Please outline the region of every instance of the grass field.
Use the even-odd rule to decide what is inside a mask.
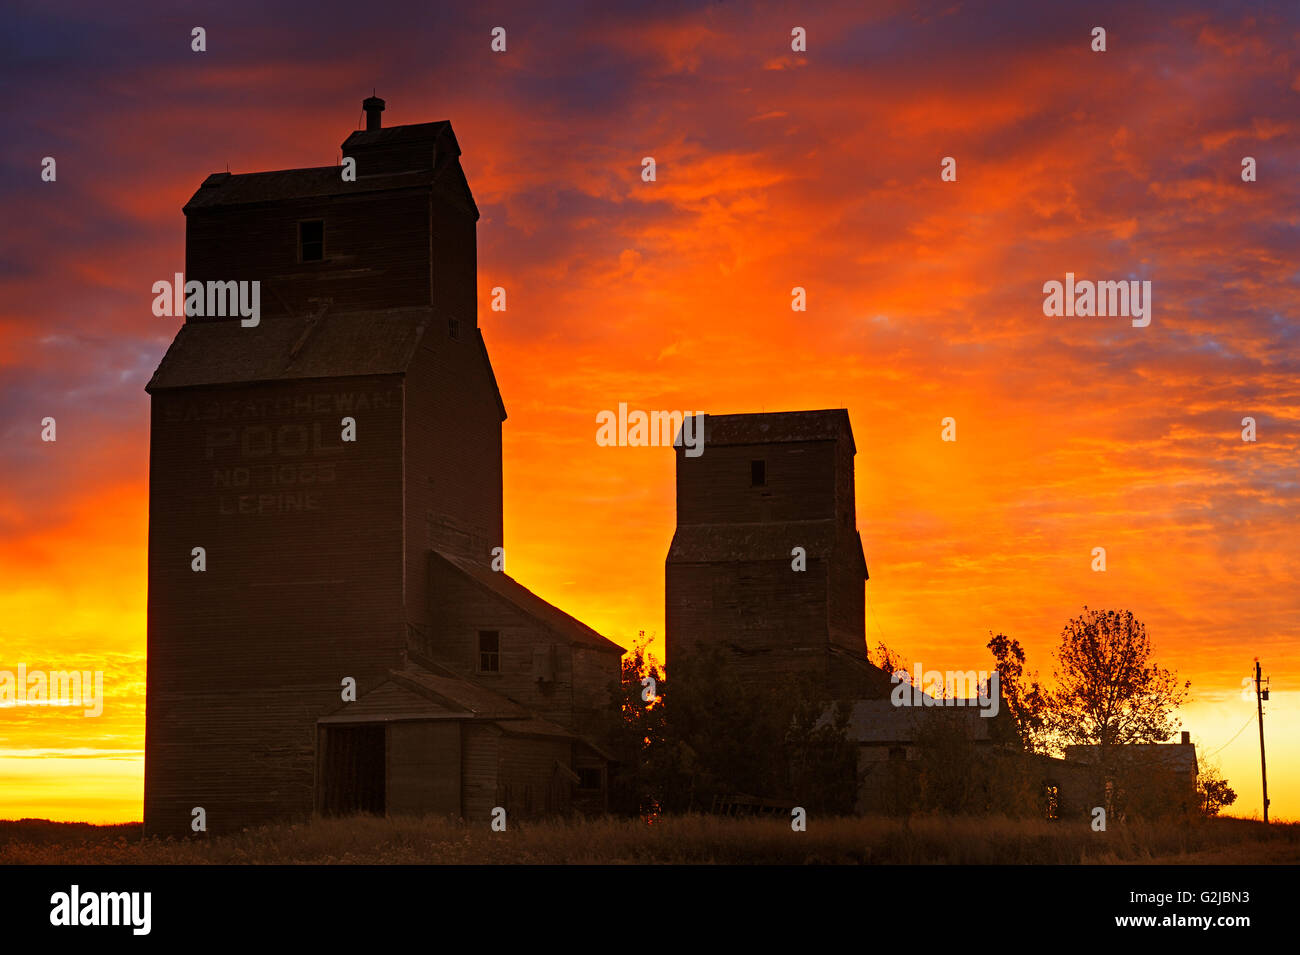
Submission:
[[[637,820],[616,819],[512,824],[509,831],[492,833],[485,824],[473,828],[436,819],[359,816],[248,829],[233,835],[175,840],[144,839],[140,824],[105,826],[37,820],[0,821],[0,865],[35,864],[759,864],[1291,864],[1300,863],[1300,824],[1224,819],[1114,825],[1106,833],[1093,832],[1085,822],[930,816],[809,819],[807,832],[793,832],[784,820],[703,816],[664,817],[650,824]]]

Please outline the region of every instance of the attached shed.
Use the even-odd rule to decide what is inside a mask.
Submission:
[[[608,755],[591,742],[556,723],[539,718],[507,697],[463,679],[428,660],[391,671],[388,679],[356,701],[345,703],[317,721],[316,810],[324,814],[371,812],[380,814],[438,815],[486,821],[495,807],[505,808],[509,817],[520,818],[566,812],[572,809],[603,810],[606,806]]]

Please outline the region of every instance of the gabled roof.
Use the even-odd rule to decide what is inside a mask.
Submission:
[[[720,415],[706,414],[704,424],[705,446],[760,444],[847,439],[852,450],[856,451],[847,409],[827,409],[824,410]]]
[[[340,704],[327,715],[317,720],[321,724],[379,723],[432,720],[468,720],[487,721],[508,735],[573,740],[612,762],[614,758],[593,741],[554,722],[544,719],[500,693],[473,683],[445,667],[416,653],[401,668],[389,670],[389,678],[354,702]]]
[[[429,186],[435,178],[433,169],[417,170],[375,175],[358,174],[356,181],[343,181],[341,165],[237,174],[222,172],[210,174],[182,209],[186,213],[216,207],[307,198],[314,198]]]
[[[406,308],[375,311],[287,316],[265,319],[256,327],[244,328],[237,319],[188,322],[181,327],[145,391],[202,385],[313,378],[327,378],[400,373],[406,371],[433,315],[432,308]]]
[[[320,723],[387,722],[403,720],[464,719],[469,715],[462,710],[445,706],[426,695],[414,691],[391,679],[384,682],[354,702],[341,704],[331,714],[320,719]]]
[[[540,623],[566,642],[622,655],[624,649],[568,614],[555,607],[523,586],[503,572],[492,571],[486,564],[472,562],[434,549],[432,554],[463,575]]]
[[[528,719],[534,716],[529,710],[505,696],[458,675],[452,670],[425,658],[409,660],[403,668],[391,671],[393,681],[466,716],[487,719]]]
[[[351,148],[370,146],[411,145],[431,144],[441,142],[455,155],[459,156],[461,152],[451,128],[450,121],[444,120],[417,124],[396,125],[372,130],[358,130],[351,133],[342,144],[345,154]]]
[[[445,160],[461,156],[461,151],[448,120],[434,122],[387,127],[371,131],[353,131],[342,144],[342,155],[366,155],[369,148],[389,156],[394,146],[403,156],[408,148],[413,161],[410,169],[387,169],[378,173],[366,172],[376,164],[358,162],[356,181],[343,181],[341,165],[301,168],[245,173],[218,172],[209,175],[182,209],[187,214],[212,208],[300,199],[355,195],[369,192],[428,187],[440,180],[448,168],[456,170],[454,181],[447,184],[477,218],[478,211],[458,162]],[[436,147],[439,159],[436,168],[429,151]]]

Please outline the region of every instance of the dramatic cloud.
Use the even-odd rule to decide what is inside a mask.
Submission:
[[[99,720],[0,710],[0,815],[138,819],[143,707],[148,378],[177,326],[150,313],[150,285],[184,265],[184,203],[207,174],[333,164],[372,87],[387,100],[386,125],[451,119],[479,207],[480,319],[510,417],[505,426],[506,532],[511,574],[615,640],[663,631],[663,562],[674,525],[673,458],[668,450],[597,447],[595,414],[624,400],[636,407],[727,412],[848,407],[857,441],[858,520],[870,566],[868,635],[935,669],[986,667],[988,630],[1016,636],[1045,673],[1061,626],[1083,606],[1131,608],[1147,625],[1163,662],[1191,679],[1198,700],[1183,720],[1209,750],[1227,741],[1251,712],[1237,691],[1257,654],[1280,687],[1299,678],[1291,651],[1300,639],[1300,330],[1300,184],[1300,13],[1289,3],[1130,6],[947,3],[827,5],[796,14],[785,4],[476,5],[452,16],[415,3],[368,11],[338,1],[230,11],[19,7],[6,22],[0,77],[9,95],[0,169],[0,527],[0,665],[103,666],[109,702]],[[1042,284],[1070,273],[1092,280],[1151,280],[1154,320],[1044,317]],[[1276,812],[1300,814],[1300,704],[1275,691]],[[1259,805],[1248,735],[1219,755],[1246,812]],[[53,802],[51,778],[76,786],[80,798]],[[486,308],[495,285],[509,289],[509,312]],[[208,53],[190,52],[191,26],[206,26]],[[508,29],[508,53],[489,52],[490,29]],[[58,182],[40,182],[41,157],[57,157]],[[1089,50],[1092,26],[1107,27],[1108,52]],[[789,51],[793,26],[807,28],[808,53]],[[39,441],[44,416],[58,419],[58,443]],[[807,288],[808,312],[790,311],[791,287]],[[958,442],[938,440],[943,417],[958,419]],[[1094,546],[1107,548],[1107,573],[1088,569]],[[1255,157],[1259,181],[1241,182],[1242,157]],[[1258,442],[1240,440],[1244,416],[1257,420]],[[641,181],[642,157],[656,158],[657,182]],[[957,182],[939,180],[945,156],[957,159]],[[90,770],[89,750],[121,770]]]

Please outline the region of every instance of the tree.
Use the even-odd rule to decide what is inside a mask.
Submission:
[[[666,769],[674,762],[669,758],[663,697],[667,689],[662,668],[648,650],[651,639],[641,630],[637,639],[622,661],[620,682],[611,690],[615,703],[610,724],[603,735],[603,742],[618,761],[612,769],[610,779],[610,806],[614,811],[630,815],[654,811],[663,801],[674,780]],[[652,687],[654,691],[651,701],[644,698]],[[654,681],[651,687],[643,683],[646,679]]]
[[[805,680],[793,676],[779,685],[749,684],[741,679],[728,653],[717,646],[697,645],[687,661],[675,665],[671,679],[666,679],[645,651],[643,640],[624,658],[618,724],[605,736],[620,762],[611,786],[612,800],[622,812],[646,812],[648,807],[670,812],[709,809],[715,796],[738,794],[783,800],[820,813],[851,813],[857,794],[857,747],[847,738],[848,707],[829,707]],[[641,699],[642,678],[656,676],[660,701],[650,705]]]
[[[1144,626],[1131,611],[1093,611],[1084,606],[1084,614],[1066,623],[1056,655],[1055,686],[1048,696],[1048,723],[1062,743],[1098,744],[1104,757],[1109,748],[1136,743],[1157,743],[1169,739],[1181,724],[1172,713],[1187,697],[1191,681],[1178,682],[1177,674],[1152,662],[1152,646]]]
[[[906,675],[902,678],[910,682],[911,667],[901,654],[889,648],[882,642],[878,642],[876,649],[876,655],[878,659],[877,666],[882,670],[892,676],[896,671]]]
[[[1238,795],[1222,777],[1218,767],[1207,762],[1201,769],[1197,778],[1197,790],[1200,801],[1201,812],[1207,816],[1215,816],[1223,809],[1236,801]]]
[[[852,812],[857,802],[859,782],[858,767],[858,747],[847,736],[852,707],[842,701],[829,708],[806,688],[796,693],[790,703],[791,711],[784,742],[790,797],[810,811],[846,814]]]
[[[675,664],[670,691],[665,697],[667,729],[675,774],[685,782],[685,790],[677,789],[665,808],[675,811],[709,809],[714,797],[732,792],[777,799],[783,786],[783,743],[786,727],[785,714],[788,692],[765,686],[745,686],[726,652],[717,646],[697,644],[688,659]]]
[[[987,645],[994,657],[1002,706],[1009,713],[1017,742],[1028,753],[1040,752],[1046,748],[1044,737],[1046,726],[1046,693],[1038,683],[1036,673],[1027,677],[1025,673],[1025,654],[1018,641],[1001,634],[993,635],[990,630],[990,640]],[[1005,723],[996,720],[991,730],[1001,730]]]

